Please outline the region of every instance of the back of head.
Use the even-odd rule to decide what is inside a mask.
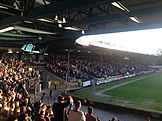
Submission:
[[[93,109],[90,105],[88,108],[88,113],[92,114],[93,113]]]
[[[65,98],[61,95],[59,95],[58,98],[58,102],[62,102],[64,99]]]
[[[75,107],[76,109],[80,109],[81,107],[81,101],[77,100],[75,103]]]
[[[115,116],[114,118],[113,116],[112,121],[118,121],[118,120]]]
[[[148,116],[146,121],[150,121],[150,116],[149,118]]]
[[[45,115],[45,111],[41,110],[40,113],[40,115],[44,116]]]

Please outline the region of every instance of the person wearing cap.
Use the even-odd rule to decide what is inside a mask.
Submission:
[[[65,101],[63,96],[59,95],[58,98],[58,102],[54,103],[52,108],[54,115],[54,121],[64,121],[65,117],[64,113],[65,114],[64,108],[65,108],[69,105],[70,105],[73,100],[71,96],[70,95],[67,101]]]

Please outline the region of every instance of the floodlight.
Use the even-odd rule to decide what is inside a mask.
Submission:
[[[139,18],[135,17],[129,17],[131,20],[137,23],[142,23],[142,22]]]
[[[124,11],[130,12],[129,9],[126,8],[123,4],[118,1],[116,2],[112,2],[111,4],[116,7]]]

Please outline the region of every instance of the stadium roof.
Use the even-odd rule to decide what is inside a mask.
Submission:
[[[66,48],[74,45],[74,40],[83,35],[110,33],[116,32],[136,30],[144,29],[157,28],[162,28],[162,0],[76,0],[14,0],[0,0],[0,47],[21,47],[25,44],[30,43],[46,46],[55,47],[62,47]]]

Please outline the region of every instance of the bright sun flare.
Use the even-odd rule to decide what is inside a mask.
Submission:
[[[157,52],[157,50],[162,49],[162,40],[161,36],[162,32],[162,28],[158,29],[154,29],[144,30],[125,32],[115,33],[105,34],[95,35],[83,36],[77,39],[76,42],[83,45],[91,45],[103,47],[113,49],[121,50],[126,51],[139,53],[146,54],[156,54]]]

